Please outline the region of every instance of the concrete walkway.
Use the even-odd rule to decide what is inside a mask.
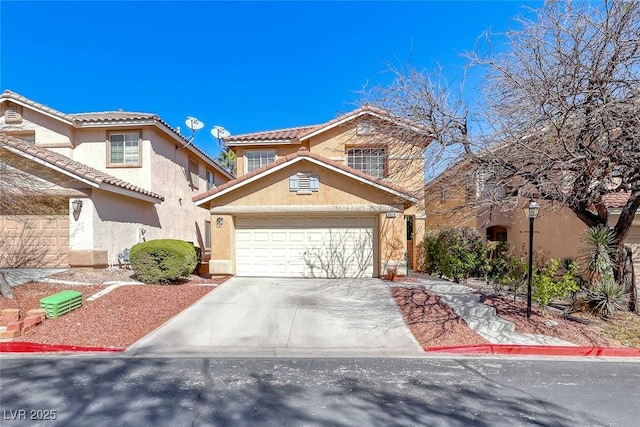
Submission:
[[[406,325],[387,284],[379,279],[310,279],[246,278],[234,277],[151,333],[128,348],[126,354],[137,356],[195,355],[252,357],[257,356],[282,357],[421,357],[423,351]]]
[[[453,309],[455,313],[464,319],[469,327],[492,344],[538,345],[547,346],[576,346],[576,344],[553,337],[542,335],[516,333],[514,324],[497,316],[494,308],[480,302],[478,296],[474,294],[472,288],[444,280],[421,277],[414,277],[419,281],[418,285],[437,294],[447,304]],[[407,286],[411,285],[415,287],[416,283],[406,283]]]

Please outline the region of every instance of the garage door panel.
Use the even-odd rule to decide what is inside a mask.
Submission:
[[[314,217],[294,218],[278,217],[276,218],[245,218],[237,220],[236,245],[236,275],[243,276],[318,277],[373,277],[373,250],[375,218],[341,217]]]

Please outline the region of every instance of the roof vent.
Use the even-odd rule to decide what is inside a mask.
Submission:
[[[5,124],[18,124],[22,123],[22,117],[16,105],[14,104],[9,104],[6,109],[4,114],[5,120]]]

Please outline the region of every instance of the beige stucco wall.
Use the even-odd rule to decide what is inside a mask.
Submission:
[[[388,175],[385,180],[413,192],[419,200],[415,205],[409,207],[403,214],[415,216],[413,250],[408,252],[415,254],[410,264],[416,264],[415,256],[417,247],[423,238],[425,229],[423,192],[424,182],[424,155],[423,150],[403,144],[393,138],[377,135],[357,135],[356,130],[356,120],[334,127],[303,141],[295,141],[291,144],[271,145],[260,145],[245,147],[236,147],[238,177],[245,173],[245,154],[249,151],[274,151],[278,159],[294,153],[301,147],[305,147],[314,153],[334,161],[347,164],[347,149],[362,146],[385,146],[388,151],[387,171]],[[367,198],[354,189],[346,189],[344,194],[312,194],[305,203],[335,204],[354,203],[366,203]],[[404,259],[404,253],[407,249],[405,215],[393,221],[399,225],[394,228],[396,234],[394,238],[386,237],[386,241],[398,240],[403,242],[402,256],[394,254],[391,259]],[[267,204],[272,203],[273,194],[265,192],[255,197],[249,202]],[[296,198],[294,192],[294,196],[284,196],[287,204],[300,204],[300,199]],[[273,191],[280,194],[284,187],[288,188],[288,183],[282,182]],[[385,247],[383,243],[380,253],[384,257]],[[224,203],[226,199],[221,199],[219,203]],[[265,182],[265,187],[272,184]]]
[[[363,208],[363,212],[355,214],[366,215],[368,207],[385,206],[397,206],[398,200],[395,196],[306,160],[302,160],[272,173],[233,191],[218,197],[204,207],[213,208],[211,223],[212,241],[221,242],[226,240],[229,244],[213,245],[211,257],[212,263],[210,271],[214,274],[233,274],[232,270],[223,270],[227,262],[235,260],[234,244],[235,236],[235,229],[230,219],[242,214],[242,209],[247,209],[246,215],[255,215],[255,208],[264,210],[267,215],[271,209],[280,210],[291,207],[291,215],[304,215],[304,212],[294,211],[303,205],[310,215],[314,206],[323,210],[334,207],[335,211],[324,212],[325,215],[344,215],[340,207]],[[379,241],[377,245],[382,270],[390,259],[403,265],[406,242],[405,218],[402,212],[402,205],[394,218],[386,218],[386,214],[370,211],[369,215],[373,214],[379,216]],[[289,177],[298,172],[308,172],[319,177],[319,191],[306,195],[300,195],[289,190]],[[219,208],[232,210],[237,213],[219,215],[215,209]],[[217,216],[223,218],[224,225],[218,229],[215,224]]]
[[[205,221],[209,221],[210,215],[206,210],[196,207],[192,200],[195,195],[207,191],[206,175],[208,170],[214,173],[215,184],[220,185],[228,181],[227,177],[198,155],[183,147],[164,132],[152,125],[103,126],[99,127],[74,128],[53,118],[23,107],[23,121],[18,125],[4,125],[4,116],[0,116],[0,130],[20,131],[35,130],[36,144],[59,153],[132,184],[166,197],[163,202],[156,204],[95,189],[91,190],[85,185],[39,167],[33,170],[34,174],[56,182],[63,182],[66,187],[83,189],[87,194],[73,194],[83,199],[83,209],[79,221],[70,218],[70,245],[72,251],[107,250],[109,263],[116,263],[118,252],[140,241],[140,229],[146,230],[146,239],[171,238],[189,241],[204,249]],[[109,131],[139,131],[141,135],[141,167],[107,167],[107,141]],[[188,171],[188,162],[191,157],[199,163],[198,185],[192,188]]]

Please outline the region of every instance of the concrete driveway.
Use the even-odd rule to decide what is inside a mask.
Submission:
[[[207,295],[202,299],[130,347],[126,353],[136,356],[200,354],[212,356],[348,356],[363,356],[374,357],[423,355],[422,350],[407,328],[386,284],[380,279],[290,279],[268,278],[232,278]]]

